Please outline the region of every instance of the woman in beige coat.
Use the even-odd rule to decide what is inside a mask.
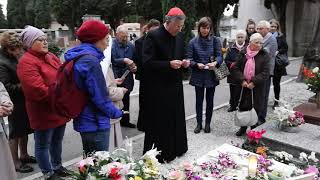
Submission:
[[[109,45],[105,51],[104,50],[105,59],[100,63],[102,68],[103,73],[105,77],[109,96],[113,102],[115,106],[121,109],[123,108],[123,104],[122,100],[124,96],[124,94],[129,90],[123,87],[118,87],[116,86],[122,84],[124,79],[119,78],[115,79],[114,74],[112,69],[111,58],[111,53],[112,39],[113,38],[109,37]],[[120,124],[120,119],[111,119],[110,123],[111,123],[110,135],[109,146],[109,151],[113,150],[114,147],[118,147],[122,145],[122,136]],[[129,112],[125,112],[123,113],[127,113]]]
[[[8,143],[7,136],[4,126],[3,117],[7,116],[11,114],[13,109],[13,104],[10,99],[9,95],[4,86],[0,81],[0,125],[1,123],[0,130],[0,171],[1,179],[4,180],[12,180],[17,178],[15,169],[11,154]]]

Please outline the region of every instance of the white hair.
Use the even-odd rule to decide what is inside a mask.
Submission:
[[[245,31],[241,29],[239,30],[237,30],[236,35],[237,36],[240,34],[244,35],[246,38],[247,34],[246,31]]]
[[[186,16],[184,15],[180,15],[178,16],[165,16],[165,19],[166,23],[177,21],[181,21],[186,19]]]
[[[117,27],[116,32],[117,33],[122,32],[127,33],[128,32],[128,28],[125,26],[123,25],[121,25]]]
[[[255,33],[253,34],[252,34],[250,38],[250,42],[257,40],[261,42],[262,40],[263,42],[263,38],[261,34],[259,33]]]
[[[261,22],[260,20],[257,26],[262,26],[267,28],[270,29],[270,25],[271,26],[269,22],[265,20],[261,20]]]

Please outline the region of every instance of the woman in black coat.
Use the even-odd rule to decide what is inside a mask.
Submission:
[[[242,30],[238,30],[236,34],[236,41],[228,48],[227,53],[227,54],[224,60],[231,73],[228,75],[227,79],[227,83],[229,83],[230,93],[229,105],[230,105],[227,111],[230,112],[235,111],[237,106],[240,94],[241,88],[240,84],[237,84],[234,79],[232,71],[233,71],[235,63],[237,57],[241,51],[245,50],[248,44],[245,42],[246,38],[246,32]]]
[[[239,108],[240,111],[249,111],[252,107],[252,101],[251,90],[253,90],[253,94],[254,108],[258,115],[260,113],[261,107],[263,103],[261,97],[264,97],[265,90],[265,82],[269,75],[269,67],[268,62],[270,58],[267,52],[262,49],[262,43],[263,37],[258,33],[254,33],[250,38],[250,42],[247,48],[238,55],[234,70],[232,72],[234,75],[236,82],[241,85],[243,89],[243,93],[241,102]],[[245,134],[247,127],[241,127],[236,134],[238,136]]]
[[[280,26],[279,22],[274,19],[273,18],[270,22],[270,26],[271,25],[270,31],[277,40],[278,48],[277,55],[283,55],[287,56],[288,48],[288,47],[285,36],[280,32]],[[273,80],[274,91],[275,99],[278,100],[279,100],[280,92],[280,87],[281,77],[287,75],[286,66],[281,64],[275,63],[274,73]],[[274,108],[279,106],[277,101],[275,101],[273,107]]]
[[[18,59],[22,54],[22,44],[17,33],[13,32],[4,32],[0,41],[1,45],[0,56],[0,80],[4,85],[8,92],[14,105],[13,113],[8,117],[9,127],[9,141],[11,152],[15,166],[17,172],[25,173],[33,171],[32,167],[25,164],[26,163],[36,163],[35,158],[29,155],[27,151],[28,135],[34,131],[30,128],[29,121],[25,106],[25,98],[18,78],[16,72],[16,67],[18,63]],[[20,157],[19,159],[18,152],[18,146],[20,150]]]

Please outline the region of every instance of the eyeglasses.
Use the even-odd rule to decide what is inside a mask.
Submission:
[[[43,43],[44,42],[48,42],[47,39],[48,38],[39,38],[35,40]]]

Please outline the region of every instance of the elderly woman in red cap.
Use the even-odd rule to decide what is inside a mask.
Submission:
[[[35,151],[35,156],[40,168],[46,179],[53,179],[59,176],[67,176],[68,174],[66,169],[62,165],[61,155],[62,153],[62,142],[66,124],[69,120],[60,116],[52,111],[49,101],[49,93],[48,88],[55,80],[57,71],[61,64],[60,60],[53,54],[48,51],[48,44],[46,35],[40,30],[32,26],[28,26],[22,31],[21,36],[23,46],[26,51],[22,57],[21,57],[17,67],[17,72],[26,100],[26,107],[29,118],[31,128],[34,129]]]
[[[86,155],[95,151],[108,151],[109,141],[110,119],[116,119],[122,117],[122,111],[115,107],[108,94],[107,87],[103,72],[100,63],[104,58],[103,51],[108,47],[109,30],[106,25],[99,21],[93,20],[88,20],[83,23],[76,33],[81,44],[67,51],[65,55],[65,61],[71,61],[77,59],[77,61],[73,66],[75,82],[80,89],[88,92],[89,100],[80,115],[73,120],[74,129],[80,133],[82,141],[84,153]]]
[[[188,150],[187,141],[185,117],[184,100],[182,80],[182,69],[189,67],[190,61],[184,59],[184,41],[181,32],[186,17],[181,9],[175,7],[168,12],[165,23],[157,29],[149,32],[143,44],[143,61],[142,65],[144,70],[144,104],[141,117],[143,120],[145,133],[144,152],[150,150],[153,146],[161,150],[161,154],[157,157],[159,162],[170,161],[174,160],[178,156],[182,156]]]

